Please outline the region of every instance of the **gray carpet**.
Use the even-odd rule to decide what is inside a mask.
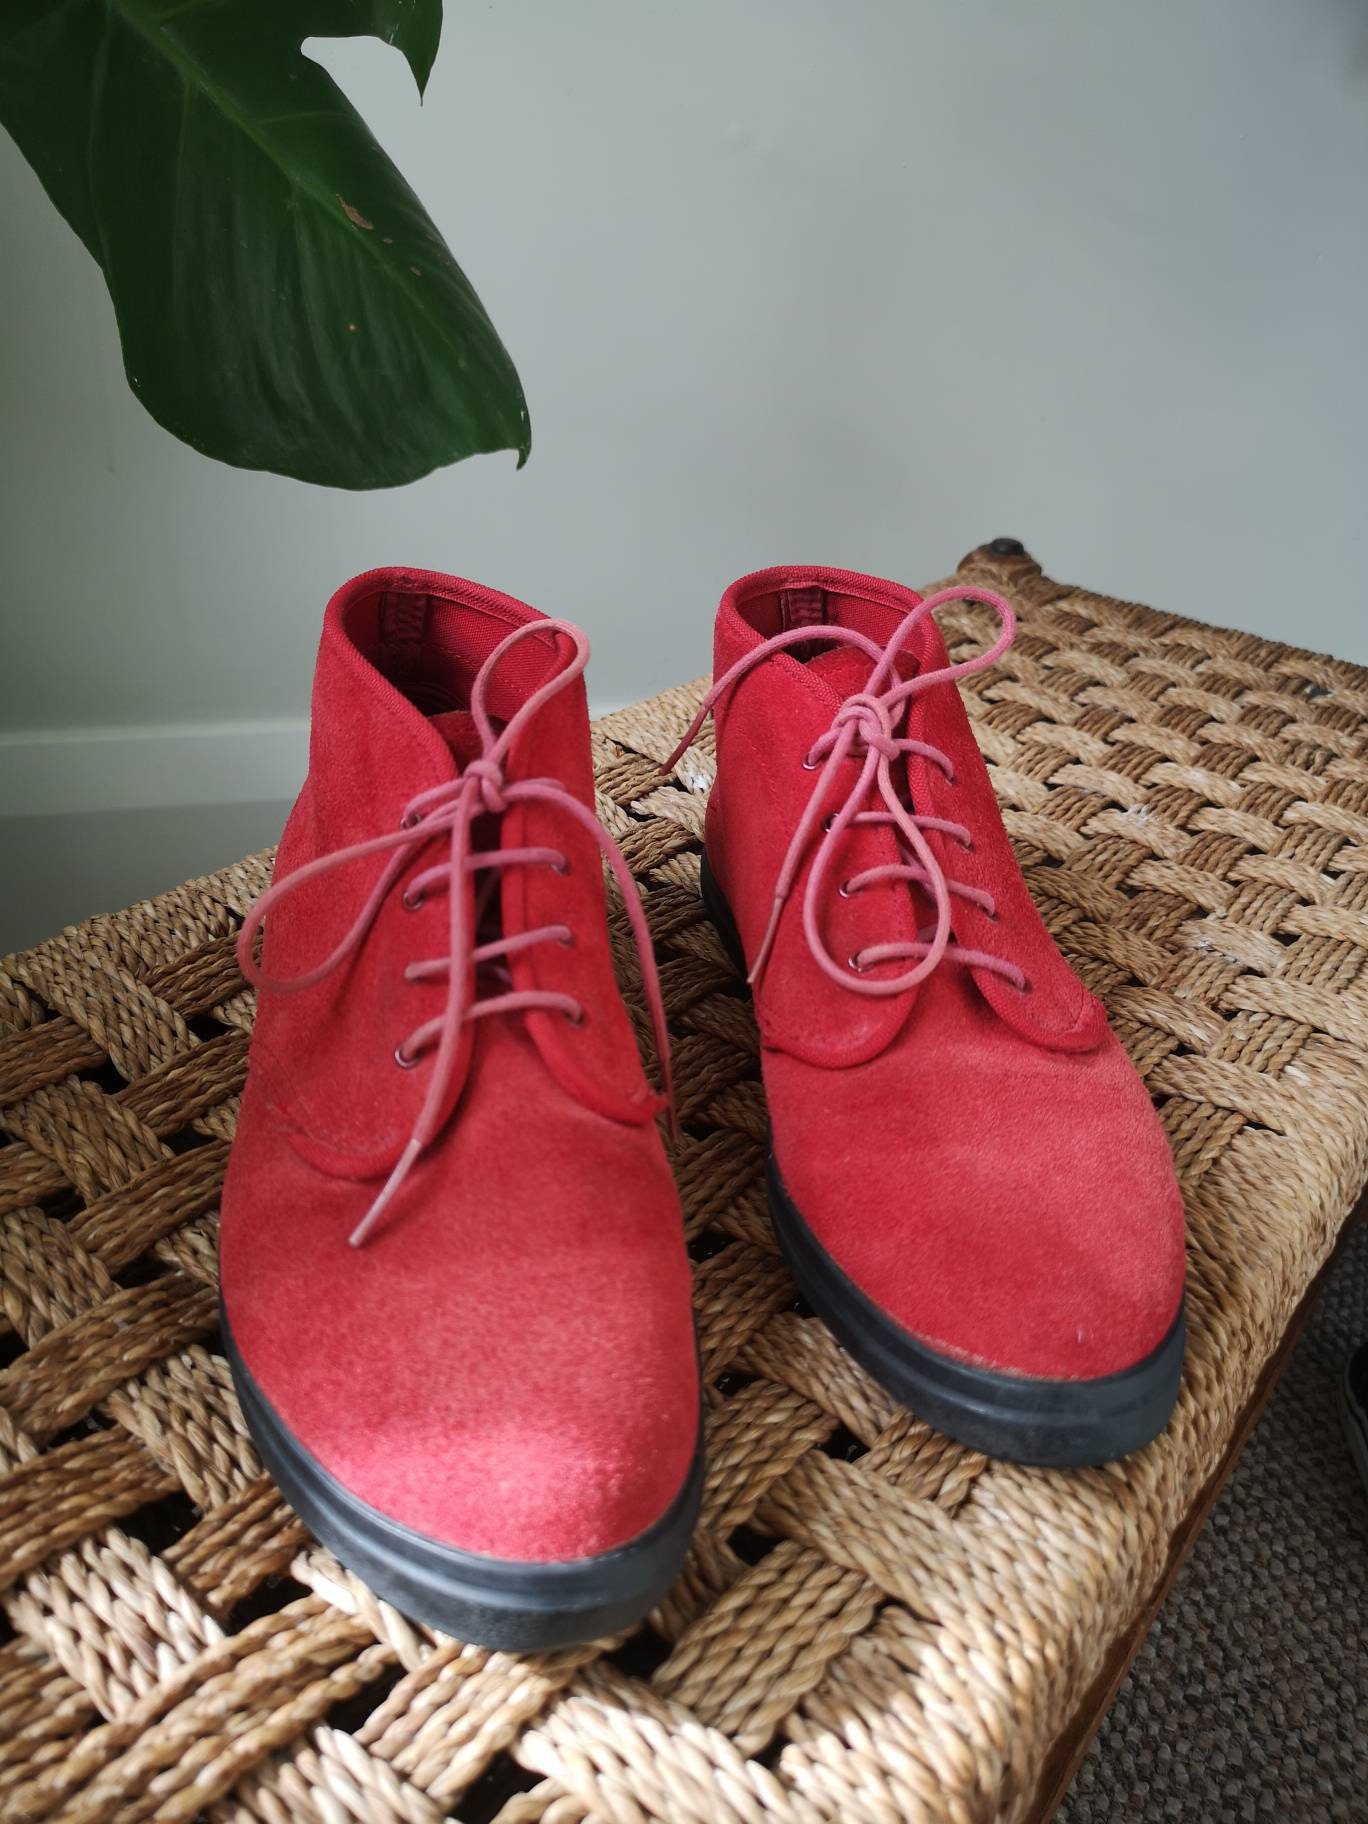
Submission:
[[[1336,1405],[1337,1382],[1346,1356],[1368,1333],[1368,1222],[1352,1235],[1274,1395],[1057,1816],[1058,1824],[1155,1824],[1303,1820],[1327,1824],[1368,1822],[1368,1500],[1343,1442]]]

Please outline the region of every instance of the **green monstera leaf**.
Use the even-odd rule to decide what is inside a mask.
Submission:
[[[431,70],[441,30],[441,0],[5,0],[0,10],[0,116],[55,204],[102,267],[115,308],[129,384],[159,423],[201,452],[228,462],[343,488],[394,486],[476,452],[530,449],[529,419],[517,374],[479,299],[417,199],[337,86],[300,48],[305,38],[374,35],[402,50],[421,92]]]

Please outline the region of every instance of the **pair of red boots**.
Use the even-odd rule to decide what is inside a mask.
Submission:
[[[622,858],[595,818],[581,632],[496,593],[438,574],[384,569],[356,579],[328,605],[316,673],[309,777],[282,837],[274,883],[245,922],[239,954],[262,995],[221,1222],[224,1334],[247,1421],[276,1480],[321,1539],[401,1610],[459,1636],[510,1649],[545,1647],[613,1632],[651,1609],[678,1575],[700,1501],[700,1397],[680,1207],[608,947],[601,855],[613,865],[633,920],[668,1086],[665,1023],[640,901]],[[1183,1220],[1171,1162],[1150,1102],[1096,1001],[1061,959],[1027,893],[953,679],[993,662],[1013,636],[1008,604],[978,589],[931,598],[841,570],[777,569],[743,579],[724,595],[716,626],[717,779],[708,808],[703,892],[724,940],[753,984],[772,1130],[768,1188],[776,1230],[805,1296],[860,1362],[918,1414],[974,1448],[1038,1464],[1084,1464],[1123,1455],[1161,1430],[1175,1400],[1182,1355]],[[988,603],[1003,625],[991,650],[952,667],[931,611],[955,594]]]

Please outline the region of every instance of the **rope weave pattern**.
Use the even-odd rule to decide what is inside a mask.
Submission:
[[[709,1407],[709,1475],[702,1521],[683,1577],[651,1623],[618,1641],[524,1660],[458,1644],[404,1619],[313,1543],[260,1470],[216,1346],[215,1208],[243,1076],[253,1006],[232,957],[243,910],[268,881],[266,854],[0,962],[0,1746],[0,1816],[78,1824],[207,1818],[214,1824],[485,1824],[889,1824],[1026,1818],[1048,1750],[1163,1571],[1172,1535],[1219,1461],[1260,1373],[1368,1176],[1368,671],[1051,583],[1028,558],[982,549],[959,576],[1009,594],[1023,619],[1017,646],[965,693],[1028,879],[1056,939],[1107,1008],[1160,1106],[1185,1190],[1190,1226],[1189,1363],[1178,1415],[1160,1442],[1118,1466],[1058,1474],[987,1462],[897,1409],[799,1305],[769,1232],[761,1177],[765,1123],[750,1009],[698,903],[699,836],[713,753],[706,734],[667,784],[656,777],[703,689],[683,686],[595,725],[601,811],[645,896],[673,1030],[683,1136],[675,1157],[696,1265],[696,1308]],[[968,607],[944,614],[954,656],[967,656],[992,617]],[[619,904],[613,938],[629,982],[631,938]]]

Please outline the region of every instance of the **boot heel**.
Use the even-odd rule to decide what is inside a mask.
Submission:
[[[705,851],[701,855],[700,890],[705,910],[734,966],[744,979],[747,973],[747,965],[739,933],[729,907],[713,874]]]

